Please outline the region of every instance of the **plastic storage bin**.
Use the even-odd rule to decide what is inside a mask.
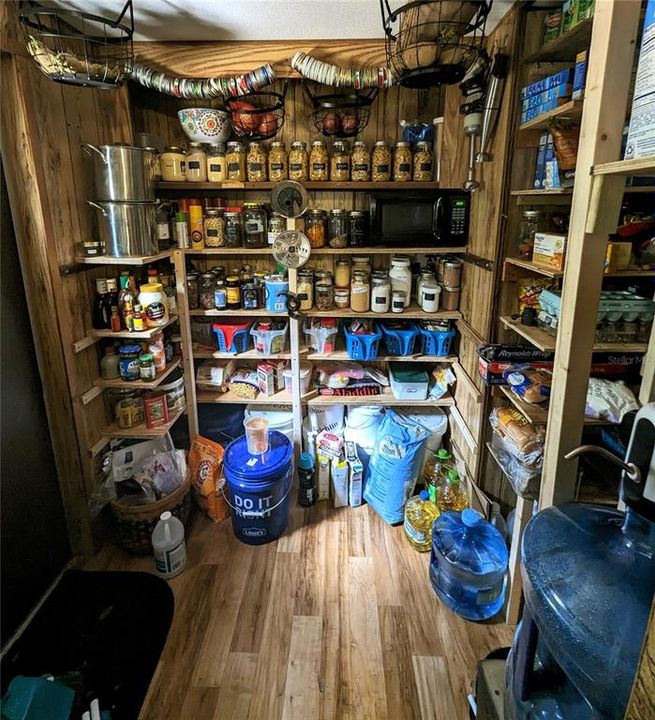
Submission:
[[[301,362],[300,365],[300,375],[301,389],[300,394],[304,395],[309,392],[311,381],[313,367],[311,363]],[[285,391],[291,394],[293,380],[291,367],[287,367],[283,372]]]
[[[338,332],[338,327],[335,323],[335,327],[313,327],[306,325],[304,328],[304,332],[307,346],[319,354],[326,354],[332,351]]]
[[[452,340],[455,335],[455,331],[451,329],[447,331],[439,330],[430,330],[423,327],[419,327],[419,331],[421,336],[421,351],[423,355],[440,356],[446,356],[450,351]]]
[[[407,356],[413,354],[419,332],[418,327],[415,323],[401,320],[380,323],[380,328],[383,333],[385,346],[387,354],[395,356]]]
[[[367,334],[357,334],[350,332],[344,324],[344,333],[346,340],[347,351],[350,359],[368,361],[373,360],[378,356],[379,346],[379,342],[382,337],[382,332],[375,326],[375,332]]]
[[[231,323],[224,322],[220,323],[214,323],[212,327],[217,339],[219,351],[236,353],[239,352],[245,352],[248,348],[250,341],[250,336],[249,331],[252,323]]]
[[[259,351],[262,355],[266,356],[278,354],[284,352],[287,341],[288,321],[281,330],[261,330],[257,328],[255,323],[250,329],[250,334],[253,338],[254,346],[255,350]]]

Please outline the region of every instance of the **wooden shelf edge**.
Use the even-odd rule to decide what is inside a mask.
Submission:
[[[88,334],[95,342],[100,339],[116,339],[123,338],[137,340],[143,340],[150,339],[159,332],[179,321],[178,315],[170,316],[168,321],[163,325],[156,328],[151,328],[145,331],[139,332],[130,332],[126,330],[122,330],[119,332],[114,332],[110,330],[90,330]],[[77,345],[84,341],[78,341]]]
[[[583,100],[572,100],[527,122],[519,125],[518,131],[523,131],[539,129],[545,129],[549,120],[557,118],[569,119],[577,119],[581,116],[583,104]]]
[[[176,412],[166,425],[156,428],[148,428],[143,424],[133,428],[127,429],[121,429],[114,423],[103,430],[102,434],[104,438],[142,438],[144,439],[162,437],[167,434],[180,417],[185,413],[185,408]]]
[[[576,53],[589,47],[593,23],[593,17],[581,21],[564,33],[543,45],[537,50],[525,56],[522,62],[531,63],[553,61],[574,61]]]
[[[630,177],[635,176],[647,176],[651,175],[655,176],[655,155],[643,158],[637,158],[629,160],[620,160],[612,162],[595,165],[592,169],[593,176],[604,175],[617,175]]]
[[[506,257],[504,261],[506,263],[526,270],[535,273],[551,278],[556,278],[563,277],[564,271],[553,270],[530,261],[519,258]]]
[[[506,385],[496,385],[502,394],[525,418],[532,425],[546,425],[548,417],[548,410],[542,406],[536,405],[532,405],[523,401]]]
[[[354,191],[387,190],[438,189],[440,185],[435,181],[425,182],[414,181],[406,182],[382,182],[332,181],[318,182],[307,181],[299,183],[309,191],[317,190],[338,192],[347,191]],[[155,183],[158,190],[189,190],[244,191],[270,190],[278,184],[272,181],[260,182],[224,182],[220,183],[204,182],[162,182]]]
[[[176,358],[168,364],[163,372],[152,381],[126,381],[118,379],[114,380],[106,380],[99,377],[95,382],[96,386],[103,389],[114,388],[139,389],[153,389],[158,387],[174,370],[180,366],[183,358]]]
[[[379,246],[365,247],[330,248],[328,247],[312,249],[311,255],[391,255],[395,254],[416,255],[429,255],[462,254],[467,251],[467,247],[455,246],[444,246],[440,247],[424,246],[390,246],[384,247]],[[184,249],[185,255],[194,256],[235,256],[244,255],[263,256],[271,254],[273,250],[269,247],[260,249],[244,248],[218,248]]]
[[[84,256],[80,257],[75,257],[75,262],[80,264],[99,265],[129,265],[138,266],[156,262],[165,259],[170,258],[174,248],[149,256],[127,256],[123,257],[103,256],[88,257]]]

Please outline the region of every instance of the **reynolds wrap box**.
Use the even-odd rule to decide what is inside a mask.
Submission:
[[[363,481],[363,465],[359,459],[357,452],[356,444],[351,441],[347,441],[345,447],[349,478],[348,483],[348,504],[352,507],[359,507],[362,503]]]
[[[530,346],[491,344],[482,347],[479,351],[479,373],[487,386],[507,384],[502,374],[517,364],[526,365],[534,369],[553,369],[554,352],[545,352]]]

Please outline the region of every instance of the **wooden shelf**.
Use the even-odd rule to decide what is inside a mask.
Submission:
[[[100,378],[96,380],[95,385],[102,388],[118,388],[141,389],[153,389],[160,385],[181,363],[181,358],[177,358],[167,365],[164,371],[152,381],[127,381],[120,379],[107,380]]]
[[[104,256],[88,257],[84,256],[75,258],[75,263],[95,265],[138,266],[156,262],[165,259],[170,259],[173,250],[170,249],[151,256],[130,256],[120,257]]]
[[[443,397],[437,400],[429,398],[424,400],[400,400],[395,398],[390,392],[377,395],[363,396],[330,396],[318,395],[308,400],[307,405],[312,406],[341,405],[356,405],[360,406],[369,405],[401,406],[422,407],[451,406],[455,404],[454,398],[447,394]]]
[[[308,182],[300,182],[309,191],[316,190],[340,192],[345,191],[396,190],[439,189],[439,182],[358,182],[354,181],[336,182],[329,181],[321,182]],[[263,191],[270,190],[279,183],[270,182],[225,182],[221,183],[201,182],[158,182],[155,187],[159,190],[169,190],[173,191],[182,190],[224,191]]]
[[[655,193],[655,185],[626,185],[625,190],[625,194],[648,193]]]
[[[129,429],[121,429],[114,423],[104,429],[102,435],[107,438],[141,438],[145,439],[162,437],[166,435],[177,421],[183,414],[184,414],[185,408],[176,412],[166,425],[155,428],[146,428],[145,423]]]
[[[189,311],[189,316],[212,317],[221,317],[225,318],[236,317],[256,317],[260,316],[273,317],[288,317],[287,311],[274,313],[261,308],[262,309],[218,310],[210,310],[194,309]]]
[[[265,355],[253,349],[238,353],[231,353],[214,350],[195,348],[193,350],[193,357],[197,359],[225,359],[248,360],[260,361],[268,359],[282,359],[286,360],[291,359],[291,352],[287,351],[274,355]],[[307,348],[302,348],[299,354],[304,356],[307,352]]]
[[[511,191],[511,195],[517,197],[519,205],[569,205],[572,200],[572,188],[560,188],[556,189],[545,189],[515,190]],[[626,185],[624,193],[629,194],[646,193],[655,192],[655,185],[644,185],[640,186]]]
[[[127,338],[135,340],[139,340],[150,339],[165,328],[178,321],[178,316],[171,316],[165,324],[159,327],[150,329],[140,332],[130,332],[126,330],[122,330],[119,332],[114,332],[110,330],[94,330],[89,331],[89,336],[96,339],[105,338]]]
[[[527,403],[520,398],[506,385],[495,386],[528,421],[531,425],[546,425],[548,417],[548,404],[546,401],[546,406]]]
[[[311,255],[333,255],[337,256],[348,255],[393,255],[397,254],[412,255],[432,255],[461,254],[466,252],[466,247],[456,246],[433,247],[427,246],[394,246],[378,247],[317,248],[311,250]],[[186,249],[184,254],[192,256],[237,256],[244,255],[263,256],[272,254],[271,248],[254,249],[248,248],[223,248]]]
[[[207,391],[197,391],[196,398],[198,404],[261,404],[292,405],[292,400],[291,395],[284,390],[278,392],[271,396],[267,396],[260,393],[255,399],[245,399],[228,390],[227,392],[222,393]]]
[[[523,124],[518,127],[519,131],[543,129],[547,129],[549,121],[556,118],[563,119],[572,119],[576,120],[580,118],[582,114],[583,105],[583,101],[579,100],[572,100]]]
[[[505,258],[505,263],[525,269],[535,273],[543,275],[550,278],[558,278],[564,276],[564,271],[560,271],[544,267],[531,261],[518,258],[509,258]]]
[[[432,356],[416,354],[405,356],[378,355],[373,362],[403,362],[426,363],[455,363],[458,359],[457,355],[437,356]],[[349,355],[345,349],[340,349],[328,354],[321,354],[312,351],[308,353],[304,359],[315,361],[350,361]]]
[[[655,176],[655,155],[650,157],[631,159],[633,160],[621,160],[613,162],[600,164],[593,167],[592,172],[593,176],[604,175],[616,175],[629,177],[638,176]]]
[[[358,317],[377,318],[411,319],[454,320],[462,319],[462,314],[458,311],[440,311],[432,313],[428,313],[424,311],[413,302],[403,313],[396,313],[390,312],[382,313],[378,313],[370,311],[366,312],[356,312],[349,309],[335,309],[324,311],[310,310],[305,313],[308,317],[325,317],[354,318]]]
[[[574,61],[578,52],[588,48],[590,44],[593,24],[593,17],[582,21],[565,33],[544,44],[537,50],[527,55],[523,59],[525,63],[546,62]]]

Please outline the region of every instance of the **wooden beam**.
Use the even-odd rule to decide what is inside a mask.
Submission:
[[[523,531],[532,514],[532,501],[524,499],[521,495],[517,495],[517,499],[509,560],[509,585],[506,604],[506,622],[510,624],[516,624],[519,618],[522,595],[522,587],[520,567],[521,544]]]
[[[586,232],[587,214],[592,197],[592,167],[616,159],[619,154],[641,3],[607,0],[596,5],[590,53],[589,67],[581,127],[568,240],[566,271],[564,275],[561,318],[557,342],[540,499],[540,508],[574,499],[578,463],[564,461],[564,455],[580,443],[584,419],[584,411],[596,321],[596,314],[602,282],[608,224],[617,220],[622,196],[617,184],[609,188],[596,214],[593,232]]]
[[[655,717],[655,603],[654,601],[651,611],[640,660],[624,720],[642,720]]]

